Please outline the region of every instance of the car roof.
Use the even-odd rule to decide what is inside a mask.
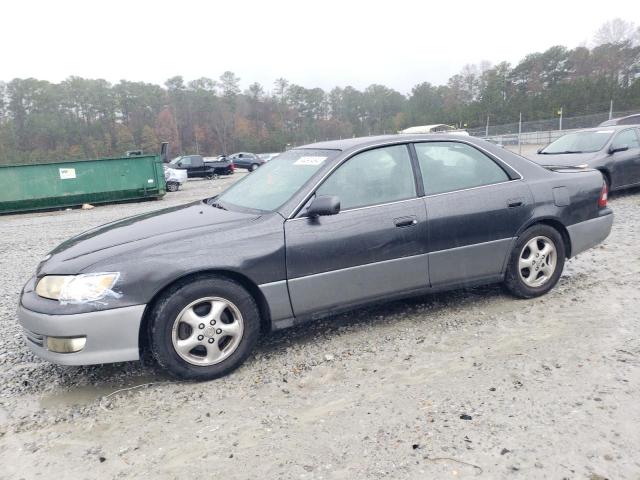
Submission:
[[[612,131],[617,131],[626,129],[631,128],[636,128],[640,125],[629,124],[631,125],[611,125],[594,127],[582,129],[578,130],[581,131],[587,132],[594,131],[601,131],[605,130]],[[573,132],[566,132],[569,133],[575,133]]]
[[[474,143],[474,137],[454,134],[438,133],[430,134],[399,134],[359,137],[349,138],[339,140],[323,141],[297,147],[295,149],[315,149],[338,150],[343,151],[358,147],[365,147],[385,143],[390,143],[396,141],[399,143],[405,143],[413,141],[433,140],[452,141],[468,140]]]
[[[640,124],[640,113],[636,113],[621,117],[613,118],[601,123],[600,126],[630,125]],[[620,122],[631,120],[638,121],[633,124],[621,124]]]

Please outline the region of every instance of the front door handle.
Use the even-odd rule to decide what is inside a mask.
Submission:
[[[413,226],[417,224],[417,219],[414,217],[409,216],[411,217],[403,217],[395,218],[394,221],[395,226],[400,228]]]

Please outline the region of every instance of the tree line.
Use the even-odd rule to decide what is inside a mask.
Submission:
[[[217,79],[203,78],[187,81],[180,75],[169,79],[162,85],[122,80],[115,85],[101,79],[87,79],[73,76],[59,83],[31,78],[0,82],[0,163],[27,163],[50,160],[120,156],[132,148],[155,154],[161,141],[170,141],[171,154],[196,153],[211,155],[241,150],[258,152],[281,151],[288,147],[320,140],[394,132],[412,125],[443,123],[469,128],[484,126],[488,119],[492,125],[516,121],[521,112],[525,120],[550,119],[561,106],[566,116],[606,111],[612,99],[618,110],[640,109],[640,27],[618,19],[604,24],[597,33],[592,48],[582,46],[570,49],[560,45],[528,55],[515,65],[507,63],[467,65],[444,85],[435,86],[428,82],[419,83],[406,95],[384,85],[373,84],[362,90],[349,86],[326,90],[299,86],[280,77],[268,92],[260,83],[252,83],[243,92],[238,76],[228,70]]]

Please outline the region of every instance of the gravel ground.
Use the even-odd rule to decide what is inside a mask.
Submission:
[[[0,478],[47,478],[54,472],[59,478],[298,478],[302,479],[419,478],[535,478],[640,479],[640,290],[640,188],[610,198],[616,216],[613,232],[604,244],[569,261],[557,287],[543,298],[516,301],[496,286],[432,295],[359,310],[324,321],[267,336],[246,364],[227,378],[199,384],[172,381],[156,371],[136,363],[86,367],[60,367],[40,361],[29,352],[15,322],[15,308],[20,289],[45,253],[70,235],[118,218],[207,196],[242,175],[228,179],[190,182],[183,191],[168,195],[164,200],[75,210],[0,217],[0,327]]]

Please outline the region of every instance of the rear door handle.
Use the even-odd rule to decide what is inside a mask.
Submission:
[[[520,198],[517,198],[513,199],[509,199],[507,202],[507,204],[509,208],[515,208],[520,207],[524,205],[524,200]]]
[[[409,216],[411,217],[403,217],[395,218],[394,221],[395,226],[400,228],[413,226],[417,224],[417,219],[414,217]]]

